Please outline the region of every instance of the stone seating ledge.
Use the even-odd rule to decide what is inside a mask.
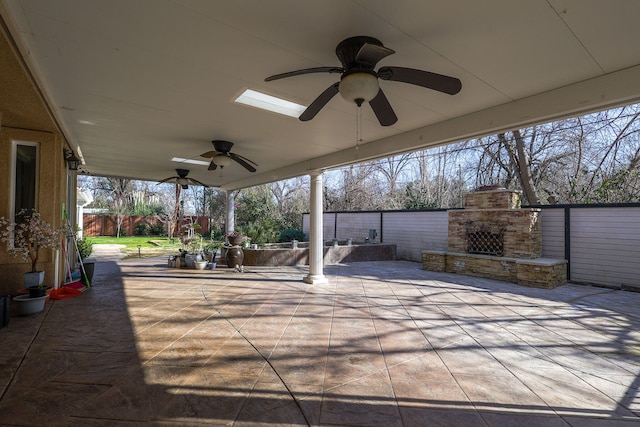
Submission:
[[[567,282],[567,261],[563,259],[543,258],[535,258],[531,259],[506,257],[443,251],[425,250],[422,254],[422,265],[424,270],[442,272],[446,272],[507,281],[527,286],[551,289]]]

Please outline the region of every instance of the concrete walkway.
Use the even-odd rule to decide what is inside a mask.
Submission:
[[[93,244],[92,248],[92,252],[90,258],[95,260],[96,262],[115,261],[122,259],[127,255],[120,251],[127,246],[119,244]]]
[[[13,317],[8,327],[0,330],[0,426],[141,426],[252,425],[399,426],[640,426],[640,333],[640,294],[569,284],[553,290],[534,289],[496,281],[424,271],[414,262],[357,263],[326,268],[329,284],[312,286],[301,282],[307,268],[248,268],[243,274],[224,269],[204,271],[168,269],[164,258],[98,262],[93,287],[81,296],[48,303],[45,312],[31,317]]]

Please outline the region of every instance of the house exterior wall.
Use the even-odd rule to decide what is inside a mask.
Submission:
[[[43,219],[56,228],[63,227],[62,204],[71,202],[70,206],[74,206],[75,200],[67,202],[67,172],[63,152],[65,141],[57,128],[32,80],[19,60],[12,43],[0,28],[0,118],[0,216],[9,217],[12,178],[10,175],[12,162],[11,153],[12,141],[38,142],[39,158],[37,201],[37,208]],[[30,270],[30,263],[23,261],[21,257],[14,257],[7,252],[7,243],[0,243],[0,295],[12,294],[23,287],[23,273]],[[36,269],[45,271],[45,283],[50,286],[56,284],[55,271],[63,271],[63,259],[60,255],[57,270],[55,265],[56,253],[54,249],[41,250]]]

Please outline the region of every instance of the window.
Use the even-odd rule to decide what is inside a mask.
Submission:
[[[13,167],[14,171],[13,176],[12,196],[13,208],[11,212],[14,216],[22,209],[29,211],[33,209],[37,209],[38,171],[38,144],[34,143],[19,141],[13,141]]]

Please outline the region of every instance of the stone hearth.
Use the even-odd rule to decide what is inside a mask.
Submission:
[[[542,258],[542,238],[540,216],[540,209],[529,208],[521,209],[520,192],[499,188],[484,188],[468,194],[465,199],[465,208],[460,210],[451,210],[448,214],[448,251],[422,251],[423,270],[442,271],[498,279],[530,286],[550,288],[566,283],[566,260]]]

